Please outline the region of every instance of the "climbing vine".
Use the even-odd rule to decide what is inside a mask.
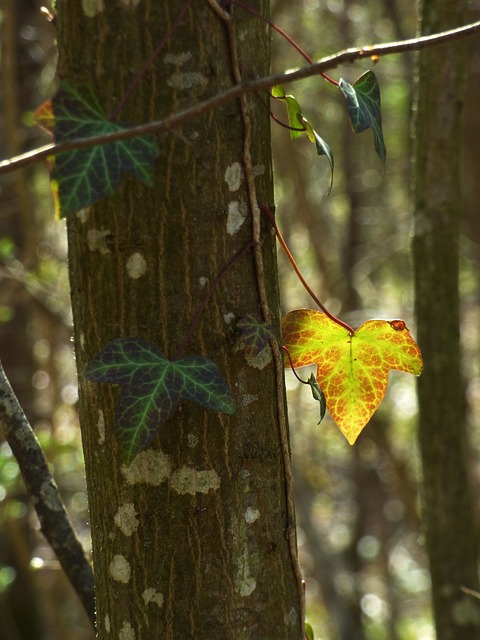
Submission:
[[[357,330],[332,314],[306,283],[277,225],[271,208],[257,198],[250,150],[252,131],[247,95],[253,93],[268,110],[274,121],[289,129],[292,141],[303,135],[313,143],[320,160],[329,162],[331,180],[325,191],[327,196],[334,181],[334,155],[320,127],[305,115],[298,99],[285,89],[289,83],[316,74],[342,93],[354,133],[372,129],[375,149],[384,167],[387,155],[382,129],[380,89],[372,69],[351,82],[326,76],[326,71],[345,61],[371,58],[426,46],[479,30],[480,23],[438,35],[404,42],[348,50],[315,62],[276,25],[240,0],[206,0],[226,26],[234,86],[219,95],[158,122],[133,126],[121,120],[121,110],[167,42],[172,39],[192,0],[186,1],[151,58],[143,65],[113,111],[108,116],[93,86],[62,80],[54,97],[37,110],[37,122],[53,135],[54,142],[44,148],[0,163],[0,174],[48,156],[57,217],[64,218],[114,194],[126,174],[152,185],[153,169],[159,150],[156,134],[172,130],[187,121],[232,99],[240,102],[244,132],[243,165],[252,220],[251,240],[218,274],[174,353],[163,354],[157,346],[136,336],[119,337],[104,345],[100,352],[93,357],[82,374],[89,380],[121,386],[116,415],[118,440],[127,465],[151,442],[179,402],[194,402],[209,410],[229,414],[235,411],[235,399],[216,364],[205,354],[184,357],[184,351],[218,286],[247,254],[253,254],[260,304],[257,314],[246,314],[237,321],[238,338],[235,349],[244,353],[247,360],[270,348],[275,366],[278,403],[282,402],[284,364],[299,376],[297,369],[308,364],[316,364],[317,374],[304,381],[320,405],[321,420],[327,410],[352,445],[384,396],[391,368],[419,375],[423,366],[420,351],[402,320],[367,320]],[[296,71],[253,80],[243,73],[236,50],[237,36],[231,6],[254,14],[290,41],[295,50],[307,60],[307,66]],[[272,329],[272,319],[265,292],[261,230],[262,216],[269,222],[299,278],[319,309],[295,309],[284,318],[282,343],[277,341]],[[287,490],[288,537],[296,578],[301,581],[296,552],[292,480],[286,421],[279,406],[279,425]],[[285,123],[269,106],[273,102],[286,106]]]
[[[241,318],[242,344],[247,353],[267,338],[274,351],[274,360],[281,364],[280,346],[268,332],[271,316],[265,293],[260,228],[262,211],[266,214],[295,270],[321,311],[298,310],[289,313],[283,323],[283,342],[288,351],[287,366],[297,367],[314,363],[318,367],[313,397],[324,398],[331,415],[352,445],[384,396],[390,368],[420,375],[422,367],[421,354],[403,321],[367,321],[357,331],[329,312],[303,279],[268,207],[258,202],[250,153],[251,125],[246,93],[239,94],[245,134],[243,161],[253,223],[251,249],[254,255],[262,318],[255,325],[249,317]],[[134,337],[117,339],[107,345],[87,366],[84,375],[90,380],[122,385],[123,390],[117,411],[118,436],[127,463],[150,443],[174,407],[183,399],[194,401],[209,409],[230,413],[235,410],[233,399],[214,363],[202,356],[167,358],[153,345]],[[158,154],[158,144],[154,136],[150,134],[56,154],[50,158],[52,188],[58,217],[66,217],[114,193],[124,175],[129,173],[151,185],[153,178],[153,164]],[[56,144],[83,138],[128,131],[126,126],[106,116],[93,88],[88,85],[75,85],[64,79],[53,98],[37,110],[37,121],[53,135]],[[372,128],[376,152],[385,166],[386,150],[382,130],[380,90],[374,72],[369,70],[352,83],[342,78],[338,82],[322,71],[321,75],[343,93],[353,132],[359,133]],[[331,169],[330,192],[334,173],[334,156],[328,144],[312,126],[295,97],[285,92],[282,84],[275,83],[270,90],[270,98],[285,103],[292,141],[304,133],[314,143],[318,154],[327,158]],[[295,47],[311,66],[315,63],[286,33],[246,4],[232,0],[220,7],[216,2],[209,2],[225,23],[228,35],[233,79],[238,87],[243,83],[236,47],[235,23],[228,10],[234,4],[266,21]],[[146,64],[138,73],[113,113],[115,118],[145,72]],[[152,65],[168,38],[164,39],[146,65]],[[185,2],[174,24],[178,24],[185,11]],[[288,450],[286,430],[282,437]],[[174,38],[174,26],[167,35]],[[266,105],[269,98],[259,95]],[[201,320],[201,311],[194,323]],[[283,378],[278,379],[279,390]]]

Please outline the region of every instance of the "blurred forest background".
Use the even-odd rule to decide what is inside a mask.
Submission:
[[[318,404],[288,372],[287,377],[301,559],[307,586],[307,617],[321,640],[433,640],[428,572],[420,516],[415,380],[408,375],[392,375],[387,397],[354,447],[350,446],[328,417],[318,426]],[[414,80],[414,54],[402,54],[383,58],[375,67],[382,94],[383,124],[388,153],[386,173],[374,152],[371,131],[357,137],[351,131],[340,92],[320,78],[309,79],[290,87],[312,125],[328,142],[335,156],[334,188],[326,200],[329,167],[306,139],[291,141],[288,132],[272,122],[278,220],[303,273],[329,309],[354,326],[375,317],[404,319],[414,335],[411,241],[411,105]],[[72,349],[64,222],[55,221],[45,163],[3,177],[0,184],[0,356],[13,387],[45,451],[70,514],[85,547],[89,548],[88,514],[79,428],[76,413],[76,376]],[[8,445],[0,441],[0,640],[90,640],[94,637],[86,617],[44,538]],[[55,90],[55,30],[41,11],[42,0],[3,0],[0,12],[0,156],[5,159],[50,141],[33,123],[33,110]],[[480,241],[480,166],[478,158],[480,143],[480,60],[478,38],[471,39],[469,89],[464,156],[463,238],[461,244],[462,336],[465,390],[469,424],[469,455],[477,502],[480,483],[480,291],[479,287]],[[415,0],[272,0],[272,18],[315,59],[349,47],[414,37],[416,30]],[[311,304],[282,255],[280,261],[284,311]],[[275,72],[305,64],[302,58],[277,34],[273,34],[272,67]],[[373,64],[370,60],[335,70],[331,75],[353,81]],[[480,19],[480,1],[472,2],[468,22]],[[281,103],[274,113],[286,121]]]

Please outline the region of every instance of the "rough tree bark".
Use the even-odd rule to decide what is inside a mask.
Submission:
[[[419,343],[423,351],[425,368],[418,385],[420,418],[419,437],[423,469],[423,515],[430,566],[436,631],[439,640],[473,640],[479,637],[480,617],[476,600],[462,593],[461,586],[477,590],[478,582],[477,568],[478,556],[477,527],[473,513],[465,450],[466,436],[459,333],[459,237],[462,214],[460,161],[466,62],[465,43],[460,42],[445,48],[434,48],[423,52],[418,56],[417,107],[415,130],[416,151],[415,218],[414,244],[416,303]],[[467,1],[449,0],[441,3],[425,0],[421,8],[421,25],[422,35],[465,23]]]
[[[114,412],[119,389],[86,381],[82,376],[86,363],[112,339],[134,335],[155,343],[168,357],[174,357],[211,283],[231,260],[252,240],[253,217],[258,220],[255,201],[273,204],[268,115],[256,97],[249,97],[242,112],[240,100],[189,122],[182,129],[162,136],[153,189],[127,178],[118,194],[76,215],[68,223],[69,257],[76,355],[79,377],[79,406],[90,505],[96,594],[98,637],[128,640],[302,638],[301,599],[289,489],[289,469],[280,435],[285,426],[281,359],[274,345],[252,361],[235,349],[237,319],[248,313],[272,317],[278,335],[279,306],[274,238],[267,224],[262,225],[261,243],[234,266],[213,296],[184,353],[212,357],[231,386],[239,407],[231,418],[184,403],[167,422],[154,442],[127,467],[122,461],[114,435]],[[188,9],[182,21],[121,112],[121,121],[143,122],[158,119],[230,87],[240,69],[245,79],[269,72],[269,35],[265,25],[236,8],[234,34],[210,2],[196,0]],[[185,3],[179,0],[105,2],[64,0],[58,4],[59,77],[94,83],[107,114],[113,112],[138,69],[151,57]],[[263,15],[269,12],[268,0],[250,2]],[[262,255],[265,275],[259,268]]]

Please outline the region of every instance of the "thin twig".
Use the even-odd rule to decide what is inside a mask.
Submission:
[[[460,586],[460,590],[467,595],[471,596],[477,599],[478,600],[480,600],[480,594],[478,591],[462,586]]]
[[[226,4],[237,6],[250,13],[267,24],[284,38],[309,64],[314,64],[313,60],[300,45],[277,24],[266,17],[254,8],[249,5],[238,0],[226,0]],[[337,86],[340,84],[322,71],[321,73],[322,77],[333,85]]]
[[[169,131],[196,117],[217,107],[238,98],[242,94],[268,89],[277,84],[287,84],[320,74],[326,70],[334,68],[344,63],[352,63],[356,60],[420,50],[428,47],[435,46],[473,34],[480,31],[480,21],[462,27],[432,35],[415,38],[403,41],[348,49],[321,59],[313,64],[296,70],[277,74],[251,81],[245,81],[210,99],[195,106],[172,115],[162,120],[140,125],[119,131],[86,138],[76,139],[58,144],[53,143],[12,158],[0,162],[0,175],[12,172],[17,169],[37,162],[49,156],[63,152],[111,143],[144,135]]]
[[[305,127],[299,128],[293,127],[279,119],[273,112],[269,107],[269,106],[259,93],[258,93],[256,97],[261,103],[264,108],[269,114],[269,115],[276,123],[282,127],[287,129],[290,131],[295,131],[301,133],[308,131]],[[274,96],[270,93],[270,97],[276,100],[286,100],[286,98]]]
[[[240,261],[250,250],[254,244],[252,239],[227,265],[218,275],[214,280],[209,288],[205,297],[196,312],[192,320],[185,336],[173,359],[178,359],[184,351],[191,337],[194,330],[198,324],[213,294],[220,283],[230,271],[236,263]]]
[[[126,102],[138,84],[143,78],[145,74],[152,65],[173,34],[180,24],[184,16],[192,1],[193,0],[186,0],[181,8],[172,25],[163,38],[153,53],[150,57],[135,75],[132,81],[118,105],[110,116],[109,120],[114,120],[122,110]]]
[[[80,599],[91,622],[95,626],[94,582],[92,568],[77,537],[62,500],[57,486],[49,470],[47,462],[37,439],[12,389],[0,361],[0,433],[4,435],[19,465],[27,491],[32,500],[39,519],[42,531],[55,552],[62,567]]]

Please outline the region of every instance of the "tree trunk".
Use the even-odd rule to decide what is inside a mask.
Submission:
[[[256,97],[249,97],[247,115],[239,102],[229,103],[161,137],[153,189],[128,177],[117,194],[68,220],[69,259],[76,355],[79,378],[79,407],[89,494],[96,590],[98,638],[134,640],[303,638],[301,593],[294,541],[288,457],[280,441],[285,428],[282,362],[274,343],[253,360],[234,348],[237,336],[236,321],[246,314],[271,314],[278,335],[279,306],[274,237],[267,225],[263,228],[261,249],[265,272],[264,280],[252,250],[233,266],[213,295],[184,352],[213,358],[235,395],[238,410],[230,417],[184,402],[166,422],[152,444],[127,467],[121,458],[115,435],[115,407],[119,388],[86,381],[81,375],[88,361],[112,339],[134,335],[154,343],[170,358],[174,358],[213,280],[252,239],[253,202],[273,204],[268,115]],[[161,118],[231,87],[237,62],[246,78],[268,73],[270,40],[264,24],[237,8],[234,12],[238,61],[225,23],[207,2],[194,2],[129,99],[118,119],[138,123]],[[73,81],[93,82],[107,114],[113,112],[136,73],[153,54],[185,4],[179,0],[103,2],[66,0],[58,4],[59,75]],[[249,3],[268,15],[268,0]]]
[[[462,386],[459,332],[459,233],[462,214],[460,168],[462,122],[466,61],[464,42],[423,51],[419,56],[417,84],[415,225],[414,243],[416,302],[419,343],[424,354],[425,368],[418,385],[420,419],[419,434],[423,471],[424,518],[432,582],[432,592],[437,636],[439,640],[473,640],[479,638],[480,618],[477,601],[461,592],[461,587],[478,589],[477,567],[478,555],[476,523],[474,519],[466,459],[466,421]],[[466,1],[450,0],[441,3],[425,0],[421,12],[422,35],[458,26],[465,22]]]

